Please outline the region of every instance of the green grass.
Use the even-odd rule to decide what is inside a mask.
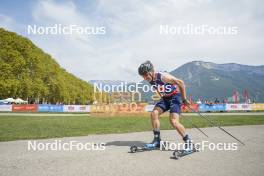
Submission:
[[[31,139],[50,138],[72,136],[80,136],[92,134],[122,133],[130,132],[143,131],[151,130],[151,125],[149,117],[145,115],[141,116],[137,115],[138,116],[118,116],[114,117],[108,116],[91,117],[87,116],[55,116],[51,117],[43,116],[38,117],[38,116],[29,117],[17,116],[0,116],[0,141],[7,141],[23,139]],[[210,117],[213,121],[218,123],[223,126],[244,125],[255,125],[264,124],[264,117],[262,116],[247,115],[243,116],[237,116],[212,116]],[[190,118],[197,126],[202,127],[207,127],[210,125],[204,120],[197,116],[188,116],[181,119],[181,122],[188,128],[192,128],[191,124],[184,118]],[[168,117],[163,116],[165,117],[161,117],[161,129],[172,129]]]

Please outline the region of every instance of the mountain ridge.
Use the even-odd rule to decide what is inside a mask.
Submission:
[[[190,93],[196,99],[203,96],[203,99],[214,99],[212,98],[224,99],[232,97],[233,92],[237,90],[240,94],[244,94],[242,92],[246,90],[248,91],[250,97],[255,101],[264,101],[264,65],[256,66],[252,66],[233,63],[218,64],[211,62],[197,61],[193,61],[185,64],[170,72],[170,73],[176,77],[183,79],[186,85],[187,92],[190,96]],[[242,99],[243,95],[239,97]]]
[[[169,72],[171,74],[176,77],[181,79],[185,82],[187,94],[190,98],[191,95],[194,100],[197,100],[198,98],[207,99],[213,101],[217,98],[222,101],[228,98],[229,102],[233,102],[232,97],[234,92],[238,92],[238,97],[241,102],[245,101],[244,100],[243,94],[246,90],[248,94],[252,101],[260,102],[264,102],[264,65],[256,66],[246,65],[234,63],[230,63],[218,64],[211,62],[207,62],[199,60],[195,60],[184,64],[177,68]],[[150,92],[141,92],[144,101],[152,102],[151,97],[154,94]],[[127,82],[120,80],[104,80],[95,80],[98,82],[104,82],[104,84],[114,84],[122,82]],[[142,84],[149,84],[145,81],[141,81]],[[132,82],[131,84],[137,84]]]

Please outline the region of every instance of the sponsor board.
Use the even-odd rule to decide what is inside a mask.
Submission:
[[[193,110],[196,111],[198,111],[198,107],[199,109],[198,104],[192,104],[191,103],[190,108],[183,104],[181,106],[181,112],[193,112]]]
[[[192,110],[185,105],[181,105],[181,112],[192,112]],[[145,111],[148,112],[150,112],[154,109],[155,105],[146,105],[145,107]],[[190,106],[193,110],[198,111],[198,104],[191,104]]]
[[[252,110],[252,105],[250,104],[226,104],[226,110],[229,111],[248,111]]]
[[[63,105],[55,105],[45,104],[41,104],[39,105],[38,106],[38,112],[63,112]]]
[[[0,105],[0,112],[11,112],[12,110],[12,105]]]
[[[63,108],[63,112],[90,112],[90,106],[88,105],[64,105]]]
[[[146,105],[145,107],[145,111],[148,112],[150,112],[154,109],[155,105]]]
[[[17,105],[13,104],[12,107],[12,112],[36,112],[37,110],[37,105],[33,104],[25,105]]]
[[[133,102],[131,103],[120,103],[108,105],[92,105],[90,108],[90,112],[93,113],[141,113],[146,112],[145,109],[146,104],[144,103],[137,103]]]
[[[214,112],[220,111],[218,112],[222,111],[226,111],[226,104],[211,104],[213,105],[205,104],[200,104],[198,109],[199,109],[200,112],[210,112],[208,111],[212,112],[216,111]]]
[[[251,104],[252,110],[264,110],[264,104]]]
[[[137,103],[133,102],[131,103],[121,103],[101,105],[56,105],[44,104],[34,105],[36,104],[28,105],[15,105],[17,104],[9,105],[0,105],[0,112],[81,112],[104,113],[140,113],[151,112],[156,105],[149,105],[145,103]],[[212,105],[204,104],[192,104],[191,107],[193,110],[203,112],[210,112],[233,111],[249,111],[264,110],[264,103],[262,104],[216,104]],[[193,112],[189,108],[182,104],[181,109],[182,112]]]

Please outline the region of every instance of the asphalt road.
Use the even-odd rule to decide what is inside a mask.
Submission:
[[[0,175],[14,175],[33,176],[52,175],[57,176],[64,175],[86,175],[97,176],[101,175],[114,176],[120,176],[129,175],[133,176],[144,175],[159,176],[163,175],[198,176],[210,175],[241,176],[262,176],[264,172],[264,153],[263,149],[264,139],[264,125],[256,126],[223,127],[246,143],[246,146],[238,145],[237,151],[223,151],[211,150],[207,148],[203,151],[189,155],[179,160],[171,159],[172,151],[159,151],[159,150],[135,153],[129,153],[129,146],[135,144],[139,145],[152,140],[152,132],[139,132],[123,134],[93,135],[81,137],[71,137],[40,140],[35,141],[40,146],[40,144],[54,143],[55,140],[59,141],[64,144],[73,141],[84,144],[87,143],[106,143],[105,150],[94,150],[50,151],[44,151],[40,150],[36,151],[28,150],[28,140],[18,141],[0,142]],[[188,132],[192,137],[195,142],[208,141],[215,144],[220,143],[232,143],[237,142],[217,128],[205,128],[203,129],[210,137],[205,137],[195,129],[188,129]],[[163,140],[182,142],[174,130],[167,130],[161,132]]]

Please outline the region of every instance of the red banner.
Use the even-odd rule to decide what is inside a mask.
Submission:
[[[12,108],[12,112],[36,112],[37,110],[37,106],[35,105],[13,105]]]
[[[185,105],[183,103],[181,107],[181,112],[192,112],[192,110]],[[198,111],[199,107],[198,104],[191,104],[190,106],[193,110]]]

